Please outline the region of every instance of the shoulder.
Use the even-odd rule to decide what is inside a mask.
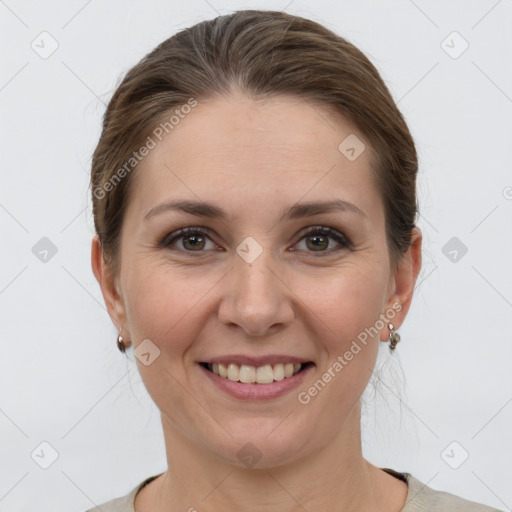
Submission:
[[[86,511],[84,512],[135,512],[134,505],[135,496],[140,489],[160,475],[161,474],[150,476],[138,484],[127,494],[123,496],[115,498]]]
[[[429,487],[408,473],[402,473],[407,480],[409,489],[406,503],[401,512],[416,512],[434,510],[438,512],[504,512],[497,509],[482,504],[467,500],[463,498],[447,492],[439,491]]]

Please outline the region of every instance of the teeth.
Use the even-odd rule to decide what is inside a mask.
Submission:
[[[293,374],[294,368],[294,364],[292,363],[288,363],[284,365],[284,374],[285,378],[288,378],[292,376]]]
[[[256,382],[256,370],[254,366],[242,365],[240,367],[239,377],[238,381],[239,380],[244,383],[252,383]]]
[[[266,365],[264,366],[258,367],[255,373],[255,379],[257,383],[263,384],[267,384],[273,382],[274,378],[273,370],[271,365]]]
[[[218,366],[218,374],[222,377],[227,378],[228,374],[227,366],[223,364],[219,363]]]
[[[273,366],[273,379],[277,381],[283,380],[285,376],[284,369],[284,365],[282,364],[276,364],[274,365]]]
[[[238,381],[239,379],[240,368],[238,365],[234,364],[229,364],[228,367],[228,371],[227,375],[228,379],[234,381]]]
[[[299,372],[302,367],[301,363],[281,363],[272,365],[268,364],[263,366],[257,367],[249,365],[239,365],[232,363],[227,365],[219,363],[208,364],[208,368],[215,374],[236,382],[249,383],[268,384],[274,381],[280,381],[285,378],[289,378]]]

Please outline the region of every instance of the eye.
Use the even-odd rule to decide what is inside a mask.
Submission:
[[[302,237],[299,243],[294,247],[296,247],[304,240],[308,252],[325,253],[331,253],[339,249],[330,247],[330,239],[334,240],[342,248],[350,248],[350,243],[345,236],[336,230],[325,226],[314,226],[309,228],[304,232],[302,233]]]
[[[215,249],[216,245],[212,241],[208,235],[211,231],[206,228],[183,228],[164,237],[159,243],[159,247],[164,248],[168,248],[178,242],[178,249],[182,249],[188,252],[203,252],[204,249]],[[213,246],[207,247],[207,241],[209,241]]]

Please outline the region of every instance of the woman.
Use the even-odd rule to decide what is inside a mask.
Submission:
[[[129,494],[100,505],[101,511],[273,511],[376,510],[388,512],[430,510],[484,511],[493,509],[428,487],[409,474],[374,466],[362,457],[360,430],[361,396],[371,376],[381,341],[395,350],[421,265],[421,232],[415,225],[417,156],[411,134],[376,69],[357,48],[317,23],[281,12],[241,11],[185,29],[162,43],[127,73],[107,107],[101,137],[93,157],[91,183],[96,234],[92,244],[92,266],[118,334],[118,346],[123,353],[131,344],[145,386],[161,413],[169,469],[140,483]]]

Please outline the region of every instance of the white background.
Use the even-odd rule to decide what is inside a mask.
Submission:
[[[365,457],[374,464],[411,473],[429,486],[510,511],[512,506],[512,187],[512,0],[432,1],[425,0],[308,2],[172,1],[0,1],[0,32],[2,63],[0,71],[1,153],[0,219],[2,231],[0,278],[0,511],[81,511],[125,493],[146,477],[165,470],[166,464],[159,414],[141,383],[131,350],[124,356],[115,347],[115,334],[90,267],[90,241],[93,233],[88,186],[91,156],[98,138],[103,111],[122,75],[151,49],[183,27],[242,8],[280,9],[319,21],[359,47],[377,66],[409,124],[420,155],[419,191],[421,216],[418,223],[424,234],[424,264],[410,314],[400,330],[402,341],[392,359],[383,352],[381,378],[375,399],[367,393],[368,412],[363,419]],[[42,237],[50,238],[58,251],[44,263],[31,250]],[[468,249],[455,263],[442,253],[444,245],[456,236]],[[56,52],[43,60],[30,44],[42,46],[43,30],[59,43]],[[450,33],[457,31],[470,45],[457,59],[447,54],[461,50],[463,41]],[[51,448],[41,442],[48,442],[59,457],[47,470],[36,463],[50,462]],[[470,457],[457,469],[450,468],[463,458],[465,449]],[[445,448],[455,440],[446,457]]]

